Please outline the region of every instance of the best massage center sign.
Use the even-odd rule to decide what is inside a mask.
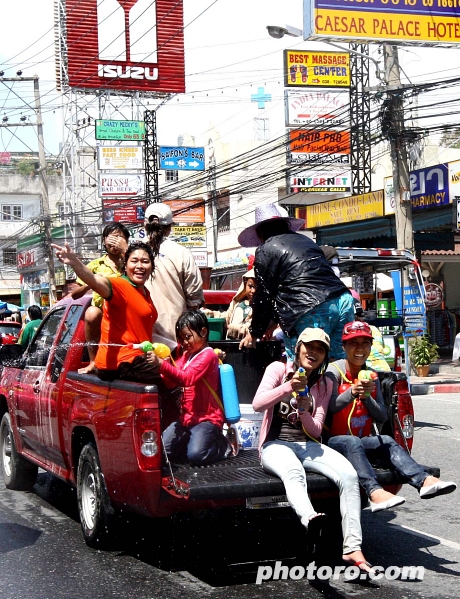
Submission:
[[[340,41],[358,40],[392,42],[426,46],[442,44],[448,46],[456,46],[460,41],[460,8],[458,0],[304,0],[304,39],[334,39]]]

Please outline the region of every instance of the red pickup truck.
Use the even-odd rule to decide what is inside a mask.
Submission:
[[[18,344],[0,348],[0,362],[3,366],[0,382],[0,446],[3,477],[8,489],[30,490],[36,482],[38,466],[76,487],[79,512],[83,534],[88,545],[99,548],[110,540],[111,521],[118,510],[128,510],[158,519],[182,511],[261,504],[266,497],[269,503],[284,493],[283,482],[263,471],[259,463],[257,449],[242,450],[237,457],[205,467],[171,464],[164,455],[161,439],[162,431],[176,414],[171,413],[171,402],[162,402],[156,386],[122,381],[106,383],[93,374],[79,374],[77,369],[87,362],[83,316],[91,298],[86,296],[78,300],[62,300],[46,315],[26,352]],[[404,373],[382,373],[382,386],[391,416],[386,432],[393,433],[399,442],[411,444],[413,431],[412,405]],[[308,484],[313,499],[337,496],[337,489],[324,476],[308,473]],[[378,470],[379,481],[387,487],[396,490],[404,481],[393,472]],[[250,352],[242,372],[237,374],[237,383],[242,391],[251,365]]]

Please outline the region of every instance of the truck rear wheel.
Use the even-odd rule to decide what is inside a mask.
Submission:
[[[1,420],[0,429],[0,442],[3,478],[6,486],[9,489],[23,491],[30,491],[36,482],[38,471],[38,467],[18,454],[15,446],[11,423],[10,415],[6,412]]]
[[[95,548],[105,548],[109,546],[113,536],[112,523],[114,512],[110,502],[101,469],[97,451],[92,442],[84,446],[79,458],[77,474],[77,497],[79,514],[84,538],[88,546]]]

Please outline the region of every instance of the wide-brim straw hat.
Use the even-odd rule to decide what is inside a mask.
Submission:
[[[273,203],[257,206],[255,210],[255,224],[248,227],[241,232],[238,237],[239,244],[243,247],[254,247],[260,245],[261,241],[257,235],[256,230],[260,225],[273,219],[282,220],[287,221],[291,231],[296,231],[305,225],[305,220],[292,217],[290,218],[285,208]]]

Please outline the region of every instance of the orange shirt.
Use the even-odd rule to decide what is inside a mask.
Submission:
[[[132,362],[136,356],[143,354],[142,350],[133,349],[126,346],[131,343],[137,344],[146,341],[151,341],[153,326],[157,318],[157,311],[148,291],[144,288],[147,295],[144,296],[142,288],[137,288],[127,277],[110,278],[112,294],[104,303],[103,310],[103,317],[101,327],[101,337],[94,365],[99,369],[106,370],[116,370],[122,362]]]

